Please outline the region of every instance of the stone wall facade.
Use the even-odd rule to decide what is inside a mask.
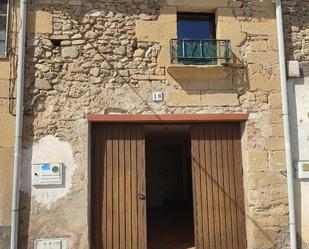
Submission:
[[[309,10],[309,2],[305,0],[304,1],[300,0],[283,0],[282,3],[282,8],[284,20],[284,26],[285,40],[286,52],[287,60],[308,61],[309,57],[309,46],[307,42],[309,38],[308,19],[307,14]]]
[[[71,248],[89,248],[88,226],[89,198],[89,142],[90,126],[86,118],[87,114],[183,114],[244,112],[249,114],[249,120],[243,124],[243,153],[248,249],[278,249],[289,248],[287,186],[285,173],[282,116],[275,15],[275,9],[272,1],[207,1],[119,0],[97,1],[67,0],[39,0],[30,5],[27,40],[25,105],[20,230],[20,248],[33,248],[34,239],[44,238],[67,237]],[[217,77],[222,67],[205,68],[195,74],[194,78],[174,75],[168,59],[168,40],[176,37],[176,11],[206,11],[216,13],[217,38],[230,39],[234,56],[225,76]],[[63,161],[67,167],[66,186],[61,189],[37,189],[31,186],[31,163]],[[152,102],[152,91],[162,90],[165,97],[163,102]]]

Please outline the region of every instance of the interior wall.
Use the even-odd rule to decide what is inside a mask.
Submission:
[[[163,206],[165,200],[186,200],[188,197],[188,151],[189,153],[188,145],[185,138],[179,139],[172,138],[168,136],[149,136],[146,140],[146,166],[147,200],[147,207],[154,207]],[[181,134],[179,134],[180,138]]]

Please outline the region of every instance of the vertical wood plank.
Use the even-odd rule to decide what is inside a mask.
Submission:
[[[112,130],[111,128],[107,128],[107,142],[106,140],[107,152],[106,166],[107,176],[107,187],[106,191],[107,199],[107,238],[106,237],[107,243],[107,249],[113,249],[113,145],[112,134]]]
[[[132,128],[131,133],[131,165],[132,183],[131,181],[132,191],[131,195],[132,201],[132,248],[134,249],[138,249],[138,219],[137,214],[138,210],[137,205],[137,196],[138,192],[137,187],[137,154],[137,138],[136,140],[137,133],[135,128]]]
[[[119,163],[118,142],[119,144],[118,137],[118,131],[117,127],[112,129],[112,133],[113,159],[112,167],[113,173],[113,194],[112,192],[113,198],[112,197],[113,205],[113,234],[113,249],[119,249],[119,176],[118,171]]]
[[[216,143],[217,161],[218,181],[218,190],[219,207],[218,211],[220,215],[220,226],[221,244],[221,249],[228,248],[228,246],[226,242],[226,229],[225,216],[224,189],[223,165],[222,154],[222,132],[223,126],[222,124],[218,124],[217,126],[216,124]]]
[[[124,128],[120,126],[119,131],[119,140],[118,138],[119,145],[118,149],[119,157],[119,248],[122,249],[126,248],[125,243],[126,245],[126,240],[125,235],[126,231],[125,218],[126,213],[125,206],[125,153],[124,142],[125,144],[124,137]]]
[[[196,248],[201,249],[203,249],[203,240],[202,221],[202,217],[201,213],[202,209],[201,204],[201,200],[200,179],[199,153],[199,144],[198,135],[199,131],[198,127],[197,127],[192,130],[192,172],[194,188],[194,194],[193,192],[194,198],[194,212],[195,220],[194,218],[195,228],[195,244]]]
[[[98,158],[98,145],[96,139],[97,132],[96,126],[92,128],[92,132],[91,137],[92,141],[91,146],[92,153],[91,158],[92,162],[91,173],[91,222],[92,226],[91,227],[91,243],[94,247],[98,245],[98,234],[97,230],[98,224],[96,221],[97,211],[98,213],[97,196],[96,191],[93,190],[97,188],[97,175],[95,174],[96,168],[97,168],[99,163]]]
[[[234,249],[233,244],[232,224],[231,209],[230,187],[229,172],[228,150],[227,133],[227,126],[225,123],[222,129],[222,152],[223,170],[224,184],[225,202],[224,200],[225,206],[225,214],[226,234],[226,238],[227,244],[229,248]]]
[[[245,219],[245,212],[243,202],[244,204],[244,196],[242,166],[242,162],[241,157],[242,159],[241,151],[240,128],[239,124],[234,124],[233,127],[233,144],[234,164],[235,178],[237,194],[236,195],[237,218],[238,226],[238,231],[239,249],[245,249],[246,247],[246,240]]]
[[[216,142],[217,138],[216,129],[215,123],[210,125],[211,143],[211,153],[212,165],[213,193],[214,221],[215,233],[216,249],[221,249],[221,244],[220,225],[220,221],[219,202],[219,197],[218,199],[219,191],[218,180],[217,159],[217,153]]]
[[[106,141],[106,128],[101,127],[102,131],[101,144],[102,148],[101,153],[103,154],[102,157],[102,163],[100,163],[100,168],[101,168],[103,172],[103,176],[104,177],[100,178],[104,180],[101,180],[103,187],[102,191],[98,191],[102,193],[103,197],[102,216],[102,239],[103,249],[107,248],[107,191],[107,172],[106,168],[107,158],[106,154],[107,150]]]
[[[142,193],[142,194],[146,195],[146,179],[145,156],[145,148],[144,131],[142,127],[139,127],[137,131],[137,169],[138,185],[138,193]],[[139,200],[138,198],[138,249],[147,249],[147,236],[146,231],[147,226],[146,221],[146,200]]]
[[[199,159],[200,177],[201,189],[200,187],[201,193],[201,215],[203,234],[203,248],[209,248],[209,240],[208,235],[209,237],[208,217],[207,196],[207,185],[206,164],[206,158],[207,154],[205,152],[205,129],[204,127],[200,127],[198,137],[199,135]]]
[[[206,160],[206,173],[207,181],[206,179],[207,185],[207,197],[208,211],[208,215],[209,237],[209,248],[215,248],[215,225],[214,214],[213,193],[213,188],[212,165],[211,134],[210,125],[205,125],[205,138],[204,136],[205,142],[205,154],[207,155]]]
[[[233,144],[233,130],[231,126],[231,124],[229,124],[227,128],[228,149],[228,157],[229,167],[230,187],[231,208],[232,233],[234,235],[232,236],[233,240],[233,248],[238,249],[238,228],[237,219],[236,198],[235,178],[234,171],[234,165]]]
[[[131,174],[131,167],[132,169],[131,162],[131,129],[125,128],[125,183],[126,191],[125,195],[126,211],[126,241],[125,245],[126,245],[125,249],[132,249],[132,194],[131,185],[132,187],[131,181],[132,183]]]

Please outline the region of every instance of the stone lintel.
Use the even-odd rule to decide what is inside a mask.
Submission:
[[[230,73],[231,73],[232,69],[228,67],[220,65],[186,65],[176,64],[174,65],[169,65],[166,69],[167,72],[177,81],[201,81],[218,80],[222,80],[227,78]]]

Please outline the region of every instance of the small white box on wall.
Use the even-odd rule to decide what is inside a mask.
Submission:
[[[291,78],[299,78],[300,76],[300,71],[299,62],[297,61],[288,61],[288,77]]]
[[[309,179],[309,161],[298,161],[296,167],[297,173],[297,177],[300,179]]]
[[[34,244],[34,248],[37,249],[68,249],[68,240],[66,239],[60,239],[56,238],[58,239],[41,239],[35,240]]]
[[[42,163],[40,164],[33,164],[32,167],[32,185],[36,187],[58,187],[64,184],[64,167],[62,163]]]

